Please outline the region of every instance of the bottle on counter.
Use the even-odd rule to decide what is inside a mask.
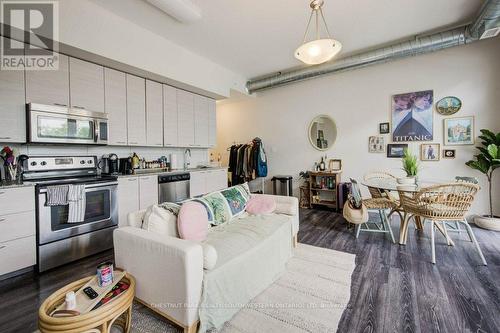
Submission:
[[[140,168],[140,159],[138,155],[134,152],[132,158],[132,167],[133,169],[137,169]]]

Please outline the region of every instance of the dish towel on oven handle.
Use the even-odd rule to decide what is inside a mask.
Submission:
[[[69,185],[68,196],[68,201],[69,205],[68,210],[68,223],[79,223],[84,221],[85,216],[86,202],[85,185]]]
[[[48,186],[47,189],[47,194],[46,205],[49,206],[55,206],[68,205],[68,196],[69,186],[67,185],[59,185],[57,186]]]

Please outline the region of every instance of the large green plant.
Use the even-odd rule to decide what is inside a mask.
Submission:
[[[402,159],[403,170],[405,171],[408,177],[413,177],[417,176],[419,166],[417,156],[414,155],[410,153],[408,149],[404,149],[404,153]]]
[[[481,152],[473,157],[476,159],[466,162],[466,165],[481,172],[481,173],[485,174],[488,180],[489,196],[489,203],[490,209],[489,216],[493,217],[492,187],[492,178],[494,170],[500,167],[500,133],[496,134],[489,130],[485,129],[481,129],[481,134],[479,137],[482,141],[481,146],[475,147]]]

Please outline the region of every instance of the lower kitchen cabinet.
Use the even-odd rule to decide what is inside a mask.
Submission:
[[[158,203],[158,175],[152,175],[150,176],[135,176],[124,178],[119,178],[118,183],[118,195],[119,225],[122,226],[127,224],[127,215],[130,213],[145,209],[154,204]]]
[[[228,187],[227,173],[227,169],[214,169],[212,170],[194,171],[190,173],[190,197],[194,197],[206,194],[212,192],[220,190]]]
[[[36,265],[36,232],[34,192],[34,187],[20,187],[18,188],[0,189],[0,281],[2,275],[11,273]]]

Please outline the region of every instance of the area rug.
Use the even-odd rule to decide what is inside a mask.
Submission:
[[[287,264],[287,270],[278,280],[253,300],[220,329],[218,333],[245,333],[278,332],[296,333],[311,332],[336,332],[341,316],[348,303],[350,297],[351,277],[355,267],[355,256],[351,254],[307,245],[299,244],[294,251],[294,255]],[[174,326],[142,305],[134,304],[131,332],[182,332],[179,328]]]

